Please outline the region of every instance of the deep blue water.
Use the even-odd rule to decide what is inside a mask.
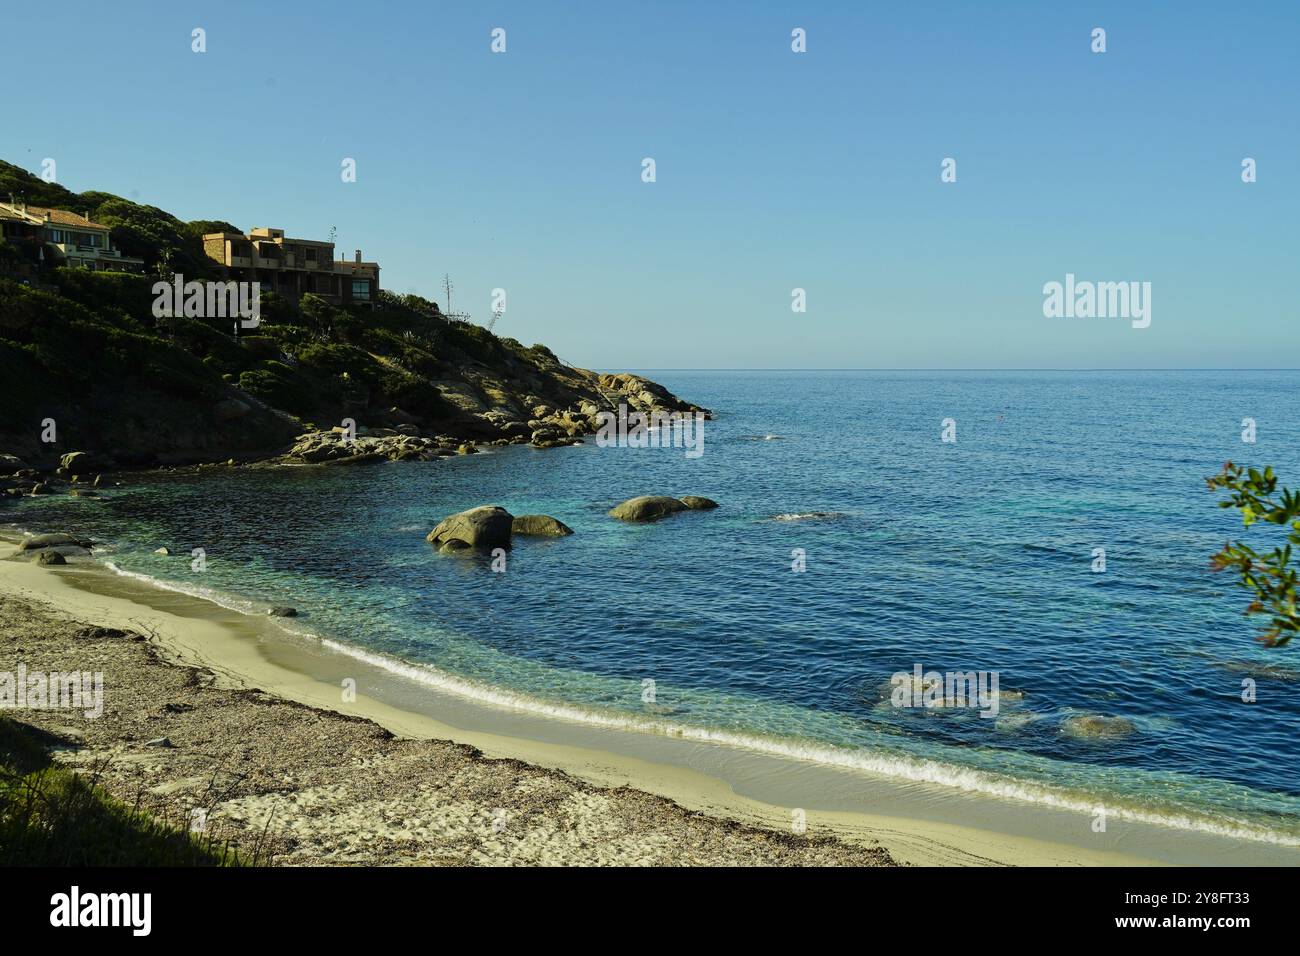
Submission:
[[[1300,647],[1263,650],[1242,612],[1249,598],[1207,560],[1241,525],[1234,512],[1220,510],[1202,481],[1228,459],[1275,466],[1284,481],[1300,487],[1300,372],[657,372],[650,376],[715,412],[699,459],[674,449],[518,447],[466,458],[342,469],[230,470],[130,483],[97,499],[29,500],[8,511],[8,518],[32,529],[75,528],[111,542],[105,558],[126,570],[256,602],[293,604],[304,613],[292,626],[521,695],[532,705],[573,704],[589,715],[729,732],[757,745],[1080,807],[1099,803],[1300,838]],[[423,537],[445,514],[483,503],[557,516],[577,532],[560,540],[517,540],[504,574],[493,573],[485,559],[436,555]],[[1024,698],[1003,700],[997,721],[970,710],[902,710],[888,705],[888,677],[917,665],[941,671],[989,670]],[[612,520],[604,512],[623,498],[649,493],[709,495],[723,507],[637,527]],[[1070,736],[1062,723],[1076,713],[1127,717],[1135,732],[1103,741]],[[208,553],[208,571],[192,574],[187,553],[198,546]],[[1241,442],[1242,418],[1258,421],[1258,443]],[[957,443],[939,441],[944,418],[957,420]],[[1256,681],[1257,702],[1241,701],[1243,678]],[[806,551],[807,571],[790,570],[795,548]],[[1106,549],[1106,572],[1090,569],[1098,546]],[[656,682],[653,704],[641,699],[645,679]],[[773,520],[818,511],[833,513],[822,519]],[[162,544],[181,557],[151,555]]]

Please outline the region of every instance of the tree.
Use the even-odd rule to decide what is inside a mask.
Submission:
[[[1205,479],[1211,492],[1221,489],[1229,493],[1228,499],[1218,503],[1220,508],[1235,508],[1240,511],[1246,528],[1260,521],[1290,528],[1284,543],[1263,554],[1241,542],[1231,542],[1211,558],[1211,568],[1217,571],[1231,569],[1236,571],[1240,584],[1256,596],[1244,613],[1248,615],[1268,615],[1270,627],[1257,639],[1267,647],[1284,647],[1300,630],[1300,616],[1297,612],[1297,571],[1291,564],[1293,546],[1300,545],[1300,494],[1279,486],[1272,466],[1263,469],[1245,468],[1228,461],[1220,474]]]

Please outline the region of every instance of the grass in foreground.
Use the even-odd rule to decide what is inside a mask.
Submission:
[[[256,847],[250,858],[241,856],[226,843],[218,844],[211,834],[198,834],[155,817],[140,807],[114,798],[98,782],[97,772],[88,777],[53,764],[48,750],[58,739],[34,727],[0,715],[0,866],[233,866],[262,864]]]

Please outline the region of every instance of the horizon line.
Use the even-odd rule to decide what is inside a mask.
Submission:
[[[1010,372],[1014,371],[1037,372],[1187,372],[1195,371],[1218,372],[1267,371],[1274,372],[1291,372],[1300,371],[1298,367],[1165,367],[1133,368],[1093,367],[857,367],[626,367],[627,372],[760,371],[871,371],[936,372]]]

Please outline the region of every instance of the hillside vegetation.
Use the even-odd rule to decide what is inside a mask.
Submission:
[[[469,441],[530,441],[548,445],[594,430],[595,414],[625,401],[631,408],[694,411],[697,407],[634,375],[602,375],[565,365],[544,345],[527,346],[469,323],[447,320],[431,300],[382,292],[375,307],[338,307],[310,294],[296,302],[264,292],[260,327],[237,338],[232,320],[153,316],[153,282],[181,273],[188,279],[225,279],[223,267],[202,255],[201,234],[236,227],[218,220],[183,222],[162,210],[98,191],[74,193],[0,161],[0,196],[75,211],[112,228],[113,242],[125,253],[145,260],[146,276],[59,268],[46,270],[34,286],[0,277],[0,449],[38,467],[72,451],[88,451],[117,466],[268,456],[288,449],[297,435],[355,419],[363,432],[401,429],[403,434]],[[57,442],[42,442],[43,423],[54,420]]]

